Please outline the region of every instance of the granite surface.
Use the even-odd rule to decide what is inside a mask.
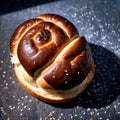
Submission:
[[[5,0],[1,0],[0,3],[0,120],[120,120],[120,1],[118,0],[40,0],[42,1],[36,0]],[[86,37],[91,47],[96,66],[96,70],[95,77],[93,82],[80,96],[73,100],[67,103],[61,104],[48,104],[41,101],[35,98],[30,95],[21,87],[16,78],[13,70],[13,66],[10,61],[9,42],[11,36],[14,30],[19,24],[28,19],[33,18],[44,13],[55,13],[61,15],[66,18],[73,22],[78,29],[80,34]]]

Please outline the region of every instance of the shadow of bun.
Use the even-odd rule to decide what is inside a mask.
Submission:
[[[91,44],[90,44],[95,62],[96,67],[95,76],[93,81],[85,91],[80,95],[73,100],[65,104],[51,104],[57,107],[65,108],[69,108],[77,106],[81,106],[85,108],[95,108],[99,109],[100,108],[105,107],[110,104],[112,103],[119,97],[120,93],[120,61],[118,57],[113,53],[105,48],[102,47],[97,45]]]

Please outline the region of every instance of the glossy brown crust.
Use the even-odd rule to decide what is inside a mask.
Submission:
[[[28,30],[37,24],[41,22],[42,22],[42,20],[37,18],[33,19],[31,19],[26,21],[17,27],[12,35],[10,42],[10,51],[11,53],[16,55],[17,57],[17,48],[20,41],[22,37],[23,37],[27,30]]]
[[[21,65],[22,65],[25,70],[27,75],[24,77],[28,76],[28,79],[32,79],[36,84],[44,89],[48,89],[65,90],[73,88],[78,85],[82,83],[88,74],[90,70],[93,63],[93,60],[91,52],[89,45],[84,37],[79,36],[79,34],[75,26],[69,21],[61,16],[53,14],[45,14],[41,15],[36,18],[31,19],[18,26],[13,34],[11,38],[10,45],[10,49],[11,53],[14,57],[18,59],[19,63],[15,64],[16,66]]]
[[[53,86],[57,89],[58,87],[59,89],[64,87],[64,89],[69,89],[67,88],[73,87],[77,84],[81,83],[84,79],[88,73],[92,64],[93,59],[92,58],[91,52],[89,46],[86,41],[84,37],[80,37],[82,38],[77,38],[64,48],[61,52],[56,58],[54,62],[55,63],[53,63],[41,73],[41,76],[47,81],[49,85]],[[74,80],[75,78],[75,82]]]

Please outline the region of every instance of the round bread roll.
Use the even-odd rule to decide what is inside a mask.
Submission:
[[[94,76],[95,70],[94,62],[89,44],[83,36],[80,36],[75,26],[69,21],[61,16],[53,14],[43,14],[37,17],[26,21],[17,27],[14,32],[11,38],[10,43],[11,60],[14,65],[14,70],[17,78],[22,87],[32,95],[41,100],[46,102],[53,103],[65,102],[70,100],[74,98],[80,94],[92,81]]]

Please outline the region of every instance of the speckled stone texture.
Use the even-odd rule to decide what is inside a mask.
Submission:
[[[120,120],[120,1],[118,0],[48,0],[44,1],[34,0],[28,1],[30,0],[1,0],[0,3],[0,120]],[[80,34],[86,37],[91,47],[96,66],[96,71],[93,83],[77,98],[67,103],[61,104],[47,104],[33,97],[26,92],[19,84],[17,80],[13,71],[13,66],[10,61],[9,42],[11,35],[16,27],[21,23],[26,20],[37,16],[44,13],[55,13],[61,15],[74,23],[78,29]]]

